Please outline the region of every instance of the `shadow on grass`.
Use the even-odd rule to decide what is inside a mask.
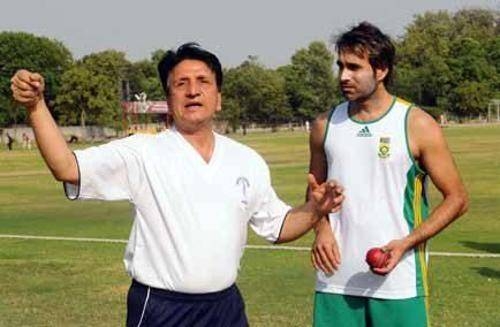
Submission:
[[[465,246],[472,249],[476,250],[485,251],[491,253],[500,253],[500,243],[485,243],[466,241],[461,241],[460,243]]]
[[[485,267],[473,267],[475,268],[470,268],[472,269],[482,276],[489,278],[500,279],[500,271],[491,268]]]

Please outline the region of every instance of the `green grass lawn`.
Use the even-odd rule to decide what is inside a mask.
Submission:
[[[124,324],[126,294],[130,280],[123,270],[122,257],[125,244],[88,243],[64,241],[25,240],[0,238],[0,286],[2,293],[0,300],[0,326],[116,326]],[[37,152],[18,150],[10,152],[0,149],[0,234],[16,234],[127,239],[131,221],[129,203],[71,202],[65,199],[61,185],[53,180]],[[497,220],[500,210],[500,126],[446,127],[445,132],[471,197],[470,211],[431,242],[431,251],[490,253],[500,253],[500,224]],[[314,284],[314,274],[309,263],[309,253],[304,251],[264,250],[246,249],[238,282],[246,300],[247,312],[252,326],[308,326],[311,322],[312,299]],[[431,320],[434,326],[499,326],[500,314],[497,302],[500,291],[500,258],[431,257]],[[235,138],[257,149],[270,164],[275,188],[283,199],[293,204],[299,204],[304,197],[308,159],[307,134],[299,132],[292,133],[252,134]],[[311,246],[312,236],[308,235],[292,244],[302,246]],[[266,244],[250,232],[249,244]],[[431,197],[433,205],[439,201],[438,193],[431,188]]]

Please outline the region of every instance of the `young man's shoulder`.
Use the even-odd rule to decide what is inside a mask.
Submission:
[[[314,121],[313,120],[313,125],[316,124],[325,124],[328,119],[331,113],[334,108],[333,108],[329,110],[321,113],[317,115]]]
[[[418,107],[412,107],[409,113],[408,120],[408,127],[410,138],[414,140],[415,143],[419,149],[425,148],[434,144],[440,143],[444,142],[444,138],[442,130],[440,126],[434,118],[428,113],[424,110]]]
[[[339,108],[345,103],[342,103],[336,106],[333,106],[326,111],[322,112],[321,113],[317,115],[312,124],[311,129],[312,133],[316,133],[318,132],[323,133],[326,125],[335,111],[340,109]]]
[[[410,127],[419,130],[424,130],[427,128],[432,128],[439,127],[439,125],[435,119],[431,115],[421,108],[417,106],[412,106],[412,107],[409,113],[409,119]]]
[[[331,117],[335,112],[347,107],[349,103],[348,101],[344,101],[334,105],[327,110],[322,112],[317,115],[313,123],[314,124],[325,124]]]

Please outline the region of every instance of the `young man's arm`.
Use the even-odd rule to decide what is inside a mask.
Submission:
[[[324,216],[331,212],[335,212],[339,210],[343,200],[342,189],[335,181],[329,181],[318,184],[313,174],[308,175],[309,200],[305,204],[290,210],[285,218],[282,228],[276,243],[290,242],[300,237],[312,228],[316,222]]]
[[[20,70],[11,78],[11,89],[15,100],[27,108],[28,113],[31,126],[32,126],[38,147],[46,163],[53,175],[57,180],[74,184],[78,184],[78,169],[76,159],[67,145],[57,125],[51,115],[46,105],[43,96],[44,86],[44,80],[41,75],[24,70]]]
[[[421,167],[427,171],[434,184],[443,196],[443,200],[431,213],[427,220],[414,230],[405,238],[389,242],[384,248],[390,252],[390,258],[386,267],[374,270],[375,272],[383,274],[390,272],[397,264],[405,252],[437,234],[452,222],[466,212],[468,205],[468,196],[441,129],[431,116],[420,109],[413,109],[410,113],[408,126],[411,151]]]
[[[332,231],[327,217],[325,216],[315,224],[314,229],[316,236],[315,240],[312,246],[311,255],[311,261],[315,269],[324,271],[326,273],[331,274],[336,270],[340,264],[340,252],[335,238]],[[314,175],[318,182],[322,182],[326,180],[327,176],[327,163],[323,145],[328,117],[328,113],[323,113],[315,120],[311,128],[309,144],[310,152],[310,163],[309,172]],[[309,197],[309,189],[308,191],[308,199]]]

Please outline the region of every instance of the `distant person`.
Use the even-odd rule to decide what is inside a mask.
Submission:
[[[27,133],[23,133],[22,136],[23,146],[22,144],[23,149],[31,150],[31,140]]]
[[[7,148],[10,151],[12,151],[13,147],[14,139],[7,131],[6,135],[7,139],[7,144],[6,142]]]
[[[244,122],[242,124],[243,135],[246,135],[247,133],[247,124],[248,123]]]
[[[78,139],[79,140],[77,136],[73,134],[71,134],[69,139],[68,142],[68,143],[72,144],[73,143],[78,143]]]
[[[345,187],[345,199],[341,211],[321,220],[315,228],[317,234],[312,253],[313,264],[318,269],[314,309],[314,326],[428,326],[428,272],[426,242],[465,212],[468,205],[467,194],[440,127],[434,119],[423,110],[389,93],[386,88],[391,78],[395,53],[391,40],[376,27],[365,22],[340,35],[336,42],[338,73],[341,90],[347,101],[319,116],[313,124],[310,139],[311,162],[310,171],[318,181],[334,178]],[[429,176],[444,199],[429,213],[426,183]],[[365,260],[366,251],[374,247],[382,248],[379,262],[369,267]],[[387,263],[382,259],[388,255]]]
[[[306,120],[305,123],[305,129],[308,133],[310,130],[310,124],[309,120]]]
[[[447,123],[447,118],[445,114],[443,113],[439,115],[440,126],[445,127],[446,127],[446,126],[448,122]]]
[[[313,194],[306,204],[292,209],[278,198],[271,184],[269,169],[264,160],[253,150],[213,131],[214,114],[221,110],[222,67],[217,57],[192,42],[166,53],[158,65],[158,70],[174,123],[170,130],[154,135],[140,134],[72,153],[60,133],[43,100],[44,81],[41,75],[23,70],[17,72],[11,81],[14,99],[26,106],[43,157],[56,179],[64,182],[65,191],[70,199],[128,200],[135,206],[135,216],[125,255],[125,266],[132,279],[127,305],[127,326],[248,326],[242,298],[235,284],[240,261],[246,241],[248,224],[261,236],[271,242],[288,242],[301,236],[322,216],[338,209],[343,198],[340,186],[331,181],[318,185],[310,174],[308,182]]]

